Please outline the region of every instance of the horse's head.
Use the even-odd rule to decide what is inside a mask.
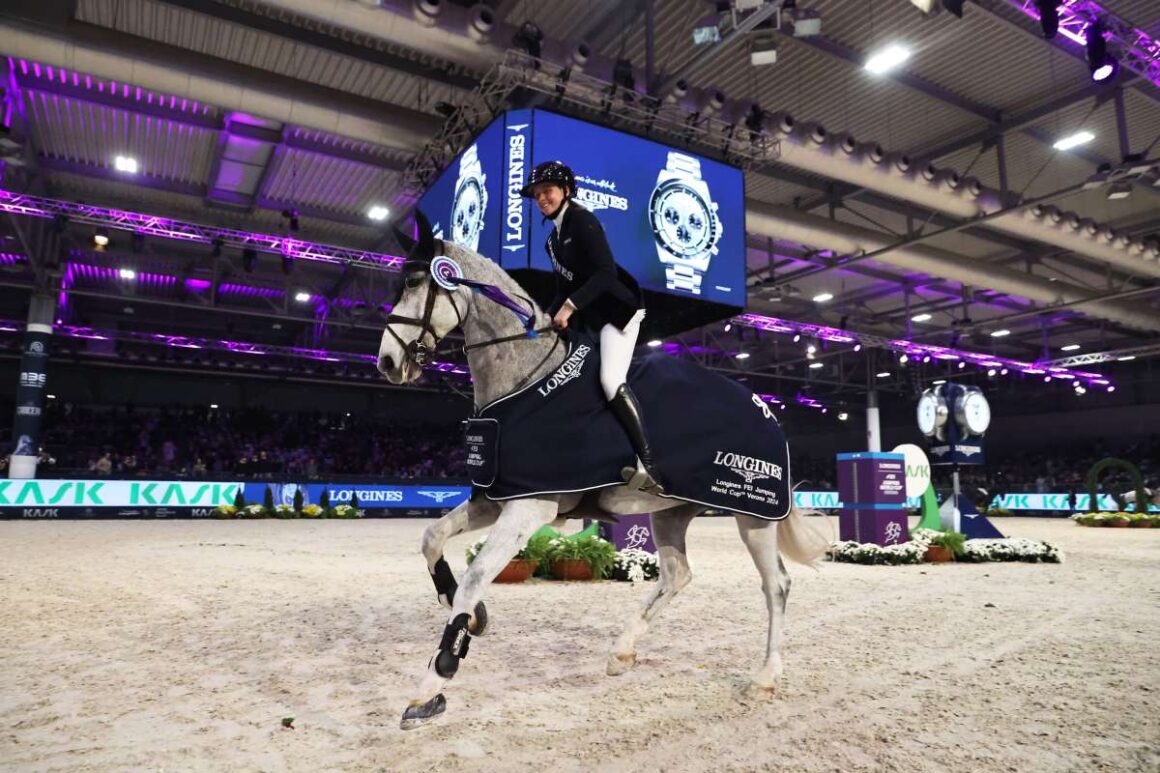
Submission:
[[[443,258],[447,248],[441,240],[434,239],[429,221],[418,211],[415,217],[419,228],[419,239],[415,240],[396,229],[394,233],[408,253],[403,266],[404,281],[400,296],[394,305],[381,341],[378,359],[378,368],[392,384],[414,381],[421,375],[423,367],[433,359],[439,341],[463,322],[469,301],[466,293],[456,291],[456,287],[444,280],[449,270],[454,271],[455,264]]]

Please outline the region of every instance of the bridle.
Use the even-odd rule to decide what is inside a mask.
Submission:
[[[432,268],[432,260],[412,258],[404,262],[402,268],[404,276],[422,271],[427,274],[428,290],[421,319],[392,313],[388,316],[386,329],[394,338],[410,362],[421,368],[426,367],[437,352],[441,338],[432,325],[431,320],[436,300],[440,293],[445,294],[456,314],[457,321],[452,330],[463,326],[464,318],[454,300],[451,291],[436,281]],[[512,311],[521,321],[524,327],[523,332],[461,347],[464,353],[489,346],[533,338],[554,329],[551,325],[535,328],[535,318],[534,305],[530,299],[520,296],[527,304],[527,310],[522,308],[497,286],[456,276],[443,276],[441,280],[453,285],[467,287]],[[398,323],[420,327],[421,333],[411,342],[404,342],[391,326]],[[516,387],[515,392],[524,387],[551,356],[561,341],[557,335],[552,347],[541,361]],[[424,343],[424,336],[431,336],[431,345]]]

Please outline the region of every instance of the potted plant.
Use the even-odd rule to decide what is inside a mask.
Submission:
[[[533,535],[528,542],[508,563],[495,578],[493,582],[502,583],[517,583],[524,582],[533,574],[540,563],[546,563],[546,556],[551,537],[543,535]],[[486,542],[486,537],[468,548],[466,552],[466,560],[468,564],[472,563]]]
[[[930,543],[925,554],[926,560],[930,562],[948,562],[953,560],[955,556],[962,555],[966,539],[964,534],[952,531],[939,533],[931,537]]]
[[[1150,518],[1145,513],[1133,513],[1129,515],[1129,527],[1134,528],[1147,528],[1151,526]]]
[[[577,580],[602,579],[608,575],[615,562],[616,551],[612,543],[595,536],[589,536],[582,539],[557,538],[552,540],[549,544],[547,557],[550,563],[550,569],[553,577],[564,580]]]
[[[1129,514],[1125,512],[1115,512],[1106,520],[1107,526],[1119,528],[1125,528],[1129,527],[1130,521]]]

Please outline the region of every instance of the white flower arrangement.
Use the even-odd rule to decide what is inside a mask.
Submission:
[[[243,510],[247,518],[248,517],[262,517],[266,512],[265,506],[259,503],[247,505]]]
[[[1021,538],[1007,538],[1005,539],[979,539],[969,540],[965,543],[963,555],[958,556],[956,560],[968,562],[1022,561],[1036,563],[1062,563],[1063,555],[1057,547],[1046,542]]]
[[[285,515],[294,513],[294,509],[291,505],[283,504],[277,504],[274,509],[276,514]]]
[[[647,580],[654,580],[659,578],[659,562],[657,554],[634,548],[629,548],[616,553],[615,562],[612,569],[611,579],[623,581],[636,582]]]
[[[932,538],[940,532],[928,529],[915,529],[909,542],[882,547],[872,543],[859,543],[852,541],[834,542],[829,552],[831,559],[838,562],[897,565],[922,563]],[[1052,563],[1063,563],[1063,554],[1057,547],[1048,543],[1022,538],[1006,538],[1002,539],[972,539],[965,542],[963,554],[955,558],[960,562],[1018,561]]]
[[[364,516],[365,512],[364,510],[353,507],[352,505],[339,505],[333,508],[335,517],[342,518],[360,518]]]

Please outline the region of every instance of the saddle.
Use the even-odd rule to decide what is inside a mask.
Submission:
[[[688,361],[655,353],[633,360],[627,380],[638,400],[666,497],[773,520],[788,516],[791,500],[788,446],[777,419],[763,400],[740,384]],[[539,495],[584,492],[623,484],[621,468],[635,464],[635,453],[624,431],[609,408],[599,382],[599,341],[595,336],[570,337],[567,357],[554,371],[526,387],[479,409],[466,423],[467,463],[475,493],[497,501]]]

